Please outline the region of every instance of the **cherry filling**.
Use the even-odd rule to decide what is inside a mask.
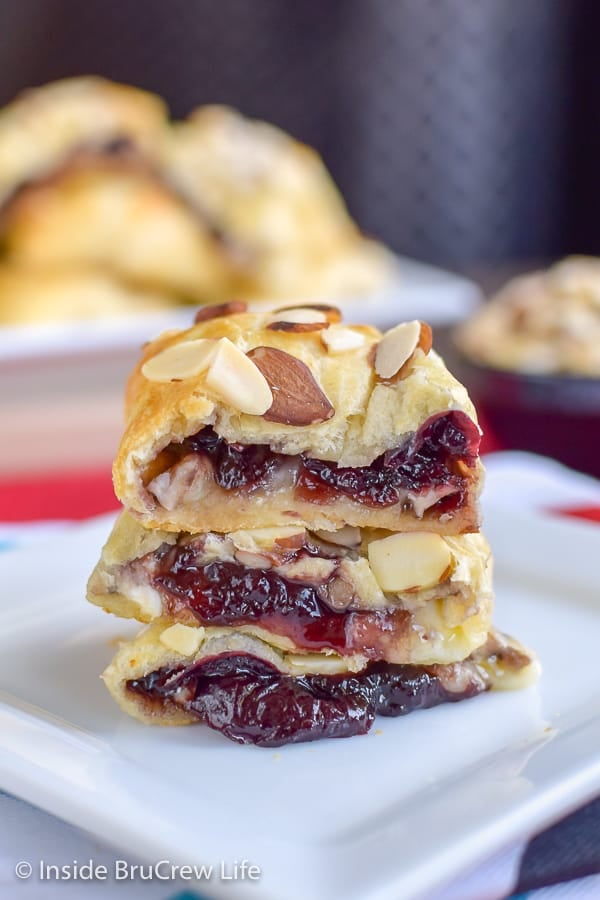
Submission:
[[[375,508],[391,506],[403,500],[407,493],[420,494],[435,490],[439,491],[444,508],[458,508],[464,501],[468,471],[475,465],[479,452],[480,434],[472,420],[463,411],[453,410],[429,418],[401,447],[383,454],[368,466],[352,468],[303,455],[295,457],[274,453],[265,445],[246,446],[226,443],[209,425],[174,449],[183,454],[198,453],[207,456],[211,461],[217,483],[226,490],[243,489],[249,490],[266,486],[277,469],[293,460],[297,465],[295,488],[297,495],[303,499],[321,503],[330,501],[343,494],[362,504]]]
[[[265,486],[280,463],[287,458],[282,455],[273,453],[267,445],[255,445],[247,446],[236,444],[229,444],[215,433],[209,425],[193,436],[186,439],[182,445],[183,452],[193,452],[205,454],[211,461],[217,483],[226,490]]]
[[[359,468],[340,467],[333,463],[304,456],[298,484],[299,492],[306,498],[326,499],[328,490],[334,497],[336,490],[370,507],[386,507],[398,503],[402,494],[408,491],[417,494],[443,486],[452,492],[455,506],[460,506],[465,496],[465,477],[457,463],[462,463],[470,468],[474,466],[478,456],[480,437],[477,427],[464,412],[456,410],[430,417],[402,447],[382,454],[370,466]]]
[[[322,738],[341,738],[368,732],[376,714],[394,717],[441,704],[471,698],[485,689],[483,680],[473,677],[464,681],[460,690],[448,690],[435,667],[372,663],[358,674],[328,675],[306,674],[297,677],[283,674],[271,664],[252,655],[231,653],[205,659],[189,667],[159,669],[141,678],[127,681],[126,688],[152,702],[173,703],[235,742],[270,747]]]
[[[192,546],[173,546],[162,555],[152,580],[165,602],[164,613],[172,617],[183,610],[190,610],[202,625],[223,626],[258,625],[266,630],[290,638],[297,647],[307,650],[333,649],[342,655],[357,652],[375,659],[383,656],[388,645],[398,639],[410,624],[410,613],[401,609],[391,610],[335,612],[324,602],[334,575],[328,581],[316,586],[286,578],[272,570],[249,568],[236,563],[225,562],[197,563],[197,554]]]

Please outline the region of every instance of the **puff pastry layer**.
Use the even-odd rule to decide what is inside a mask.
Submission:
[[[395,539],[390,559],[377,553],[391,537],[384,532],[315,534],[300,528],[245,530],[223,534],[188,535],[146,530],[124,513],[114,528],[88,584],[88,600],[117,615],[149,622],[162,618],[185,625],[228,626],[257,637],[282,650],[299,653],[323,652],[399,663],[444,664],[462,660],[485,641],[491,625],[492,594],[490,550],[482,534],[445,538],[425,532],[418,542]],[[350,541],[351,547],[334,542]]]
[[[193,532],[220,531],[298,523],[314,529],[336,530],[347,525],[395,530],[435,530],[449,534],[478,530],[482,468],[478,456],[479,433],[474,409],[464,388],[452,377],[437,354],[416,347],[394,377],[383,379],[375,372],[382,333],[368,326],[345,326],[325,320],[317,308],[303,310],[304,321],[286,323],[286,316],[297,319],[297,311],[217,316],[181,332],[168,332],[147,346],[127,388],[127,425],[113,468],[116,495],[147,527]],[[273,407],[260,415],[241,411],[236,392],[247,379],[246,370],[235,372],[238,356],[259,362],[273,395]],[[168,361],[176,346],[187,354],[200,353],[199,371],[164,373],[158,381],[153,374],[160,354]],[[213,379],[206,352],[227,349],[227,360]],[[336,334],[353,341],[350,349],[334,349]],[[207,441],[220,445],[207,452]]]
[[[147,724],[180,725],[203,722],[235,741],[270,746],[325,737],[343,737],[367,732],[376,714],[395,716],[442,703],[467,699],[491,687],[525,687],[537,678],[537,664],[530,652],[511,639],[491,631],[486,645],[464,662],[443,666],[389,666],[354,658],[352,663],[320,654],[310,656],[281,652],[257,637],[239,633],[233,629],[206,629],[182,652],[171,647],[173,625],[157,622],[130,642],[123,644],[103,676],[110,693],[126,712]]]

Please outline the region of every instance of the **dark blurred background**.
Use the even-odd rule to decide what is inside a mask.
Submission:
[[[360,224],[400,252],[463,271],[548,260],[568,252],[600,252],[598,157],[600,149],[600,66],[598,48],[600,5],[596,0],[284,0],[121,0],[117,3],[94,0],[7,0],[0,4],[0,102],[7,102],[22,88],[69,75],[95,73],[148,88],[165,96],[175,116],[183,116],[196,105],[209,102],[230,103],[247,114],[273,121],[320,150]]]

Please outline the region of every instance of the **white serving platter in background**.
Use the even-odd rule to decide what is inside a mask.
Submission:
[[[0,555],[0,787],[92,832],[118,848],[119,857],[127,853],[147,861],[218,865],[246,859],[263,870],[260,882],[215,880],[187,884],[205,897],[268,900],[408,900],[422,896],[505,845],[558,818],[600,790],[600,682],[597,671],[600,606],[598,568],[600,529],[592,525],[488,506],[485,525],[496,555],[497,624],[537,649],[545,672],[538,686],[519,693],[494,693],[399,719],[378,719],[369,736],[284,747],[276,751],[235,745],[205,727],[151,728],[129,719],[113,704],[98,676],[115,650],[115,641],[137,628],[84,603],[84,585],[111,523],[106,518],[71,528],[59,537]]]
[[[469,316],[481,300],[479,288],[470,280],[438,268],[405,258],[397,258],[397,276],[386,291],[367,298],[346,298],[333,301],[343,310],[345,321],[359,323],[366,322],[385,329],[399,321],[420,318],[434,326],[451,325]],[[20,326],[0,327],[0,361],[32,357],[42,357],[117,349],[136,348],[167,328],[184,328],[191,324],[196,307],[188,306],[164,312],[109,319]],[[263,309],[284,304],[280,303],[256,303],[250,305]],[[323,298],[323,302],[331,302],[330,298]],[[303,298],[288,303],[302,302]]]

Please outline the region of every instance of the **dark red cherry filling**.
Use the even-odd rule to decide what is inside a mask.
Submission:
[[[394,636],[400,637],[409,624],[410,615],[404,609],[391,610],[336,612],[327,605],[328,581],[317,586],[285,578],[272,570],[249,568],[233,562],[214,562],[204,565],[198,564],[193,545],[173,546],[160,554],[160,560],[153,576],[153,583],[165,600],[165,614],[173,616],[184,610],[190,610],[202,625],[235,626],[252,624],[291,639],[297,647],[308,650],[332,649],[343,655],[358,652],[374,658],[380,658]]]
[[[277,467],[286,457],[273,453],[267,445],[248,445],[230,444],[216,434],[210,425],[193,436],[185,439],[182,446],[183,452],[195,452],[205,454],[212,463],[217,483],[226,490],[261,487],[266,485]]]
[[[360,503],[374,508],[391,506],[399,502],[407,492],[418,494],[436,488],[445,488],[440,502],[445,508],[462,504],[466,491],[465,466],[472,469],[478,457],[480,434],[474,422],[463,411],[453,410],[429,418],[401,447],[383,454],[368,466],[352,468],[307,456],[292,457],[274,453],[265,445],[246,446],[227,443],[209,426],[184,441],[177,450],[182,453],[196,452],[206,455],[212,463],[217,483],[226,490],[243,489],[249,490],[266,486],[277,469],[293,460],[298,464],[295,489],[299,497],[316,502],[328,502],[341,493]]]
[[[334,463],[307,457],[302,458],[302,467],[298,481],[298,489],[305,498],[327,499],[327,491],[342,493],[370,507],[384,507],[396,504],[406,491],[416,494],[444,485],[452,489],[454,505],[458,506],[464,501],[465,477],[456,465],[459,461],[470,468],[474,466],[478,456],[480,437],[477,427],[464,412],[455,410],[432,417],[400,448],[383,453],[370,466],[359,468],[339,467]]]
[[[282,673],[269,663],[249,654],[225,654],[203,660],[189,667],[159,669],[141,678],[127,681],[126,688],[154,703],[173,703],[235,742],[269,747],[324,738],[341,738],[368,732],[376,715],[394,717],[441,704],[470,698],[485,689],[482,681],[472,677],[461,691],[450,691],[444,686],[436,668],[372,663],[358,674],[290,676]]]

